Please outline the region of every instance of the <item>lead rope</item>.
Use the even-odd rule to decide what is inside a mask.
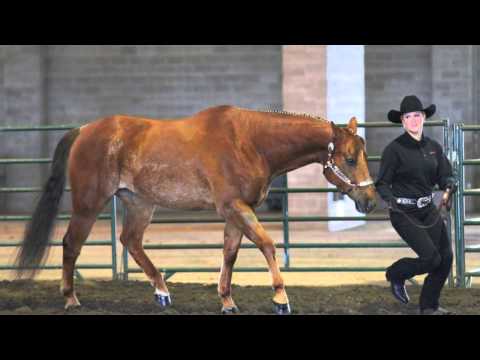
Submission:
[[[441,218],[443,218],[443,217],[440,212],[436,219],[432,224],[428,225],[421,225],[417,224],[412,220],[408,214],[403,211],[399,209],[395,209],[391,208],[390,210],[394,212],[397,212],[403,214],[411,224],[418,228],[423,229],[427,229],[431,228],[436,225]]]

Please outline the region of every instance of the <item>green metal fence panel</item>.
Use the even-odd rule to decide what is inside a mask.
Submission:
[[[116,199],[115,195],[112,199],[111,213],[100,214],[96,219],[105,220],[111,220],[111,240],[94,240],[86,241],[85,246],[103,246],[112,248],[112,259],[111,263],[97,264],[77,264],[76,269],[112,269],[112,278],[117,278],[116,259]],[[0,127],[0,134],[13,133],[11,132],[20,133],[28,132],[63,131],[69,130],[80,126],[74,125],[55,125],[51,126],[22,126]],[[38,164],[48,164],[52,162],[51,158],[12,158],[8,159],[0,159],[0,165],[15,165]],[[8,187],[10,188],[1,187],[0,193],[34,193],[43,191],[41,187]],[[27,221],[31,219],[31,216],[9,215],[1,215],[0,221]],[[21,241],[9,241],[0,243],[0,248],[17,247],[21,245]],[[46,270],[61,269],[63,265],[44,265],[39,268]],[[62,214],[57,216],[57,220],[69,220],[72,216],[68,214]],[[14,266],[0,264],[0,270],[16,270]],[[49,246],[55,246],[53,247],[63,246],[62,241],[57,240],[50,242]],[[71,191],[70,187],[66,187],[64,191]]]
[[[333,221],[384,221],[389,219],[389,217],[379,215],[375,216],[347,216],[339,217],[317,216],[291,216],[287,217],[279,216],[261,216],[257,218],[261,222],[282,222],[286,220],[289,222],[310,222]],[[201,223],[224,223],[224,219],[220,218],[212,218],[204,219],[191,217],[193,218],[153,218],[150,223],[158,224]]]
[[[32,216],[16,215],[3,215],[1,216],[0,217],[0,221],[26,221],[31,220]],[[109,220],[111,219],[111,215],[109,214],[100,214],[97,218],[97,220]],[[71,215],[64,214],[62,215],[58,215],[56,219],[59,220],[69,220],[71,219]]]
[[[82,126],[82,124],[77,124],[79,125],[53,125],[31,126],[12,126],[0,127],[0,133],[3,132],[19,132],[38,131],[42,132],[47,131],[62,131],[69,130]]]
[[[459,184],[457,193],[454,199],[456,228],[456,236],[455,240],[456,244],[456,262],[457,286],[462,287],[467,287],[471,286],[472,281],[471,277],[480,275],[479,269],[466,271],[466,253],[480,253],[480,246],[476,245],[466,246],[465,241],[465,226],[480,225],[480,218],[466,218],[465,209],[465,197],[472,196],[480,196],[480,189],[477,188],[465,189],[465,166],[476,166],[480,165],[480,159],[466,159],[464,150],[465,132],[469,132],[480,131],[480,126],[476,125],[467,125],[461,123],[454,125],[454,145],[456,148],[456,169],[459,180]]]
[[[283,243],[275,244],[275,248],[286,249],[316,249],[339,248],[363,248],[361,249],[370,248],[409,248],[405,243],[392,243],[370,242],[348,243],[336,243],[291,243],[287,244]],[[187,244],[145,244],[143,249],[168,250],[180,250],[195,249],[200,250],[223,249],[223,243],[211,244],[203,244],[199,248],[199,244],[189,243]],[[239,247],[242,249],[257,249],[256,244],[243,244]]]
[[[113,265],[109,264],[78,264],[74,266],[77,269],[111,269]],[[44,265],[38,268],[45,270],[55,270],[62,269],[62,265]],[[14,270],[18,269],[14,266],[8,265],[0,265],[0,270]]]
[[[42,188],[40,187],[13,187],[9,188],[0,188],[0,193],[21,193],[38,192],[42,191]],[[64,191],[68,192],[72,190],[70,188],[66,188],[65,187]]]
[[[341,267],[343,268],[335,267],[280,267],[280,270],[286,272],[374,272],[385,271],[386,267]],[[178,268],[174,267],[172,268],[159,268],[160,271],[167,273],[171,273],[186,272],[191,273],[216,272],[220,272],[220,267],[180,267]],[[269,268],[257,267],[239,267],[234,270],[240,272],[268,272]],[[137,268],[129,269],[129,273],[144,273],[141,269]]]
[[[86,241],[84,245],[89,246],[110,246],[111,244],[111,240],[89,240],[91,241]],[[21,241],[9,241],[7,242],[2,242],[0,243],[0,247],[17,247],[21,245]],[[63,245],[62,241],[56,240],[58,241],[50,241],[49,246],[57,247],[59,246],[63,246]]]
[[[283,193],[282,206],[282,216],[269,216],[259,217],[259,222],[281,222],[283,226],[283,244],[276,244],[276,248],[284,248],[284,266],[281,271],[292,271],[301,272],[305,271],[316,272],[380,271],[385,271],[384,267],[290,267],[290,249],[351,248],[408,248],[404,243],[394,243],[390,244],[380,243],[329,243],[292,243],[290,240],[288,223],[294,222],[354,221],[389,221],[389,216],[346,216],[340,217],[318,216],[288,216],[288,193],[319,193],[338,192],[337,188],[289,188],[287,184],[286,188],[272,188],[270,192]],[[153,250],[183,250],[222,249],[224,244],[145,244],[143,248]],[[224,219],[218,218],[203,219],[195,218],[185,218],[181,219],[175,218],[152,219],[152,223],[162,224],[171,223],[223,223]],[[447,119],[438,121],[430,121],[424,124],[428,127],[439,126],[443,127],[443,141],[446,148],[446,152],[450,157],[449,134],[449,121]],[[184,268],[170,268],[158,269],[164,272],[167,278],[177,272],[218,272],[220,268],[206,268],[186,267]],[[124,247],[122,255],[123,270],[122,279],[128,279],[128,273],[142,273],[141,268],[130,268],[128,252]],[[391,127],[401,127],[401,125],[394,124],[387,122],[373,122],[357,126],[366,128]],[[235,268],[235,272],[246,272],[269,271],[265,268],[241,268]],[[380,161],[381,156],[368,156],[368,161]],[[243,244],[241,248],[249,249],[256,248],[255,244]],[[453,273],[449,277],[449,285],[453,285]],[[450,232],[451,225],[449,221],[448,227]],[[347,124],[339,124],[341,128]]]
[[[282,193],[282,211],[281,216],[265,216],[258,219],[263,222],[281,222],[283,227],[283,243],[275,246],[284,250],[284,264],[283,271],[310,271],[317,272],[330,271],[382,271],[386,269],[379,267],[290,267],[290,249],[355,248],[407,248],[404,243],[329,243],[291,243],[289,233],[289,222],[357,221],[389,221],[389,216],[347,216],[341,217],[319,216],[289,216],[288,207],[288,193],[334,193],[339,191],[335,188],[289,188],[287,183],[286,188],[275,188],[270,190],[273,192]],[[112,254],[111,264],[102,264],[76,265],[80,269],[112,269],[112,278],[116,278],[120,275],[117,271],[116,227],[117,222],[116,211],[117,213],[116,197],[112,198],[110,214],[101,214],[97,219],[107,219],[111,221],[111,240],[87,241],[85,245],[94,246],[110,246]],[[146,249],[166,250],[209,249],[222,249],[224,244],[145,244]],[[56,125],[52,126],[40,126],[0,127],[0,133],[44,131],[64,131],[78,127],[80,125]],[[195,218],[164,218],[160,219],[153,219],[151,223],[223,223],[224,219],[216,218],[203,219]],[[52,158],[29,158],[27,159],[0,159],[0,165],[45,164],[51,163]],[[123,279],[128,279],[128,273],[142,272],[139,268],[129,268],[127,248],[122,248],[122,264],[121,274]],[[219,271],[219,268],[200,268],[186,267],[180,268],[163,269],[166,273],[171,274],[178,272],[194,272]],[[0,188],[0,193],[19,193],[38,192],[43,190],[39,187],[12,187],[10,188]],[[448,146],[449,137],[448,119],[439,121],[430,121],[424,124],[428,127],[442,126],[444,131],[444,144]],[[400,125],[387,122],[372,122],[364,124],[358,124],[358,127],[368,128],[391,127],[400,127]],[[0,221],[24,221],[29,220],[30,216],[0,216]],[[235,271],[246,272],[268,271],[267,268],[253,268],[236,268]],[[19,246],[19,241],[0,244],[0,246]],[[62,214],[56,218],[64,221],[70,219],[70,215]],[[43,269],[60,269],[61,265],[46,265]],[[380,161],[380,156],[368,156],[368,161]],[[242,248],[255,248],[254,244],[243,244]],[[52,241],[51,246],[61,246],[61,241]],[[471,189],[471,195],[476,196],[480,189]],[[471,159],[467,165],[476,165],[477,160]],[[10,268],[7,266],[0,266],[0,270]],[[345,123],[338,126],[345,127]],[[66,192],[71,190],[67,187]]]

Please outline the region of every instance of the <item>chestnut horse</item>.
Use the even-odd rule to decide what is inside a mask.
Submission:
[[[71,189],[73,211],[68,229],[63,239],[63,274],[62,291],[66,301],[65,309],[80,305],[74,290],[73,276],[75,263],[97,217],[114,194],[122,200],[126,211],[120,241],[143,270],[155,288],[155,298],[162,307],[171,304],[168,288],[162,276],[144,252],[142,239],[156,206],[175,209],[214,209],[225,219],[223,261],[218,287],[223,313],[238,312],[231,293],[232,271],[243,235],[256,244],[266,259],[272,278],[274,293],[273,300],[277,313],[290,313],[290,306],[282,277],[276,260],[274,243],[257,219],[254,209],[266,199],[271,182],[275,177],[311,163],[324,164],[324,177],[354,200],[358,210],[366,214],[375,208],[375,188],[369,174],[364,141],[356,134],[357,122],[353,117],[346,128],[339,128],[329,121],[311,116],[283,112],[257,111],[230,106],[219,106],[207,109],[187,118],[163,121],[120,115],[103,118],[68,132],[57,145],[52,164],[52,171],[30,222],[26,228],[24,239],[16,260],[18,276],[34,276],[38,266],[46,260],[46,250],[52,231],[68,173]]]

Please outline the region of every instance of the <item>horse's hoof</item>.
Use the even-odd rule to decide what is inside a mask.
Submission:
[[[76,310],[77,309],[81,308],[81,306],[78,302],[78,304],[67,304],[64,306],[64,310],[67,312],[71,312]]]
[[[239,311],[238,307],[234,306],[232,307],[226,307],[222,308],[222,315],[226,315],[239,313]]]
[[[172,303],[170,295],[163,296],[165,295],[154,294],[155,300],[158,305],[163,308],[167,307],[168,306]]]
[[[64,309],[66,311],[74,309],[79,308],[81,305],[76,296],[74,296],[67,299],[65,304]]]
[[[291,314],[291,309],[289,303],[283,304],[279,304],[273,301],[274,305],[274,309],[276,314],[281,315],[287,315]]]

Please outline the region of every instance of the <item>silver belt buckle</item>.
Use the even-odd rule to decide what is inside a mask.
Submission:
[[[430,203],[430,198],[428,195],[427,197],[423,197],[418,199],[417,202],[417,206],[418,208],[422,208],[426,206]]]

